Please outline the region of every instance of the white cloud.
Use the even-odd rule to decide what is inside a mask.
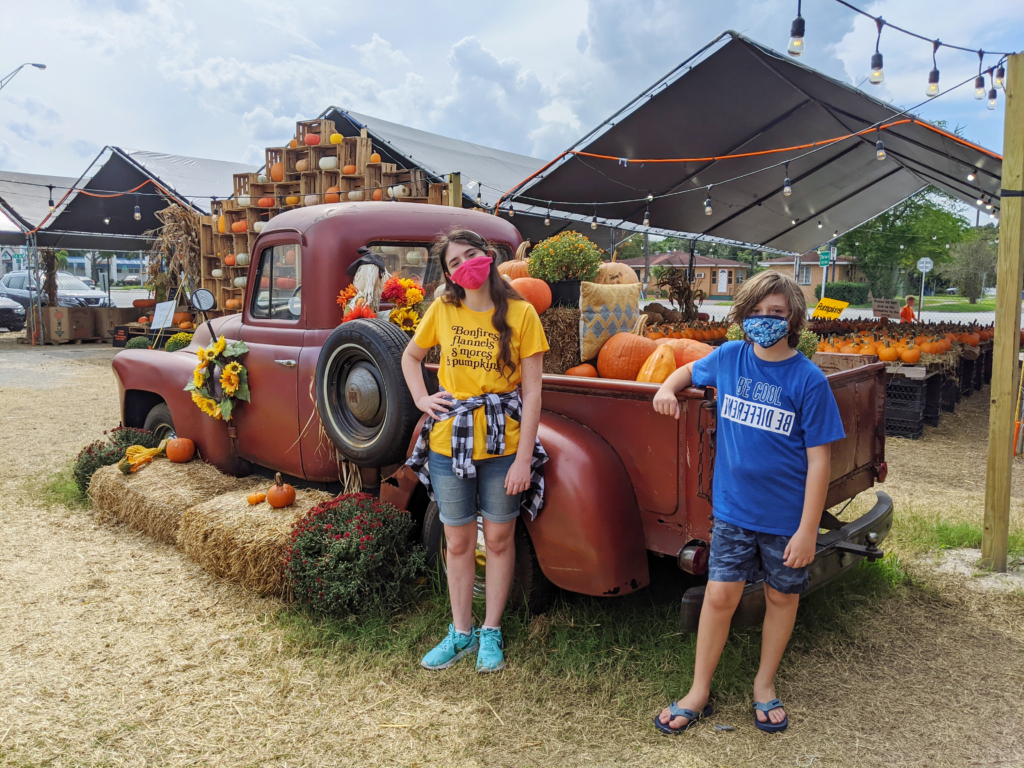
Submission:
[[[411,63],[402,51],[394,49],[389,42],[374,32],[370,42],[362,45],[352,45],[353,49],[361,53],[360,62],[361,66],[370,70],[382,66],[390,68],[399,68],[408,67]]]

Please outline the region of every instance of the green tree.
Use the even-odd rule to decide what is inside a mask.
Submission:
[[[980,229],[975,238],[955,244],[952,248],[952,259],[938,268],[939,272],[949,283],[957,287],[959,294],[967,298],[970,304],[976,304],[982,293],[985,284],[992,285],[995,281],[997,258],[997,247],[993,233]]]
[[[932,188],[928,188],[899,204],[839,238],[838,246],[840,253],[852,255],[856,258],[858,267],[867,279],[873,296],[879,298],[893,298],[897,296],[901,281],[901,274],[921,280],[915,266],[918,259],[927,256],[938,265],[950,260],[952,246],[968,237],[971,228],[968,223],[958,212],[961,206],[959,202]]]
[[[61,250],[56,252],[54,256],[56,267],[59,270],[66,271],[69,266],[69,253],[65,250]]]

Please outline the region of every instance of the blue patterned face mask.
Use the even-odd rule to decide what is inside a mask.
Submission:
[[[766,348],[773,346],[788,335],[789,329],[789,319],[785,317],[768,315],[746,317],[743,322],[743,329],[747,336],[760,346]]]

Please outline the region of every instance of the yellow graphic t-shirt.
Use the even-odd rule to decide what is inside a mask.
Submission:
[[[512,362],[516,365],[516,371],[503,375],[498,369],[499,336],[492,323],[493,309],[486,312],[475,312],[464,305],[457,307],[439,299],[432,303],[419,324],[413,340],[420,348],[427,349],[439,344],[441,348],[441,359],[438,373],[440,385],[457,399],[465,399],[486,393],[502,394],[513,390],[522,379],[521,360],[550,349],[535,308],[528,301],[509,300],[507,318],[512,331],[510,349]],[[451,445],[452,419],[435,423],[431,431],[430,446],[433,451],[450,457],[452,453]],[[494,457],[486,452],[486,418],[483,407],[474,412],[474,460]],[[514,454],[518,448],[519,422],[506,418],[505,455]]]

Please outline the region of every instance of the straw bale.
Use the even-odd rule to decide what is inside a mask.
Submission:
[[[264,596],[290,597],[283,576],[282,560],[283,550],[289,541],[291,526],[314,506],[334,498],[334,494],[313,490],[296,490],[296,502],[288,508],[275,509],[265,502],[254,506],[247,502],[248,489],[222,494],[187,509],[183,515],[178,535],[178,545],[190,559],[215,576],[232,580]]]
[[[237,478],[224,474],[202,460],[179,464],[158,458],[132,475],[123,475],[115,464],[95,472],[87,493],[96,507],[100,523],[116,521],[143,532],[162,542],[175,544],[182,515],[187,508],[229,491],[253,487],[255,480],[251,478]]]
[[[581,364],[580,349],[580,309],[572,307],[551,307],[540,316],[541,321],[550,349],[544,356],[543,372],[551,374],[564,374],[566,370]]]

